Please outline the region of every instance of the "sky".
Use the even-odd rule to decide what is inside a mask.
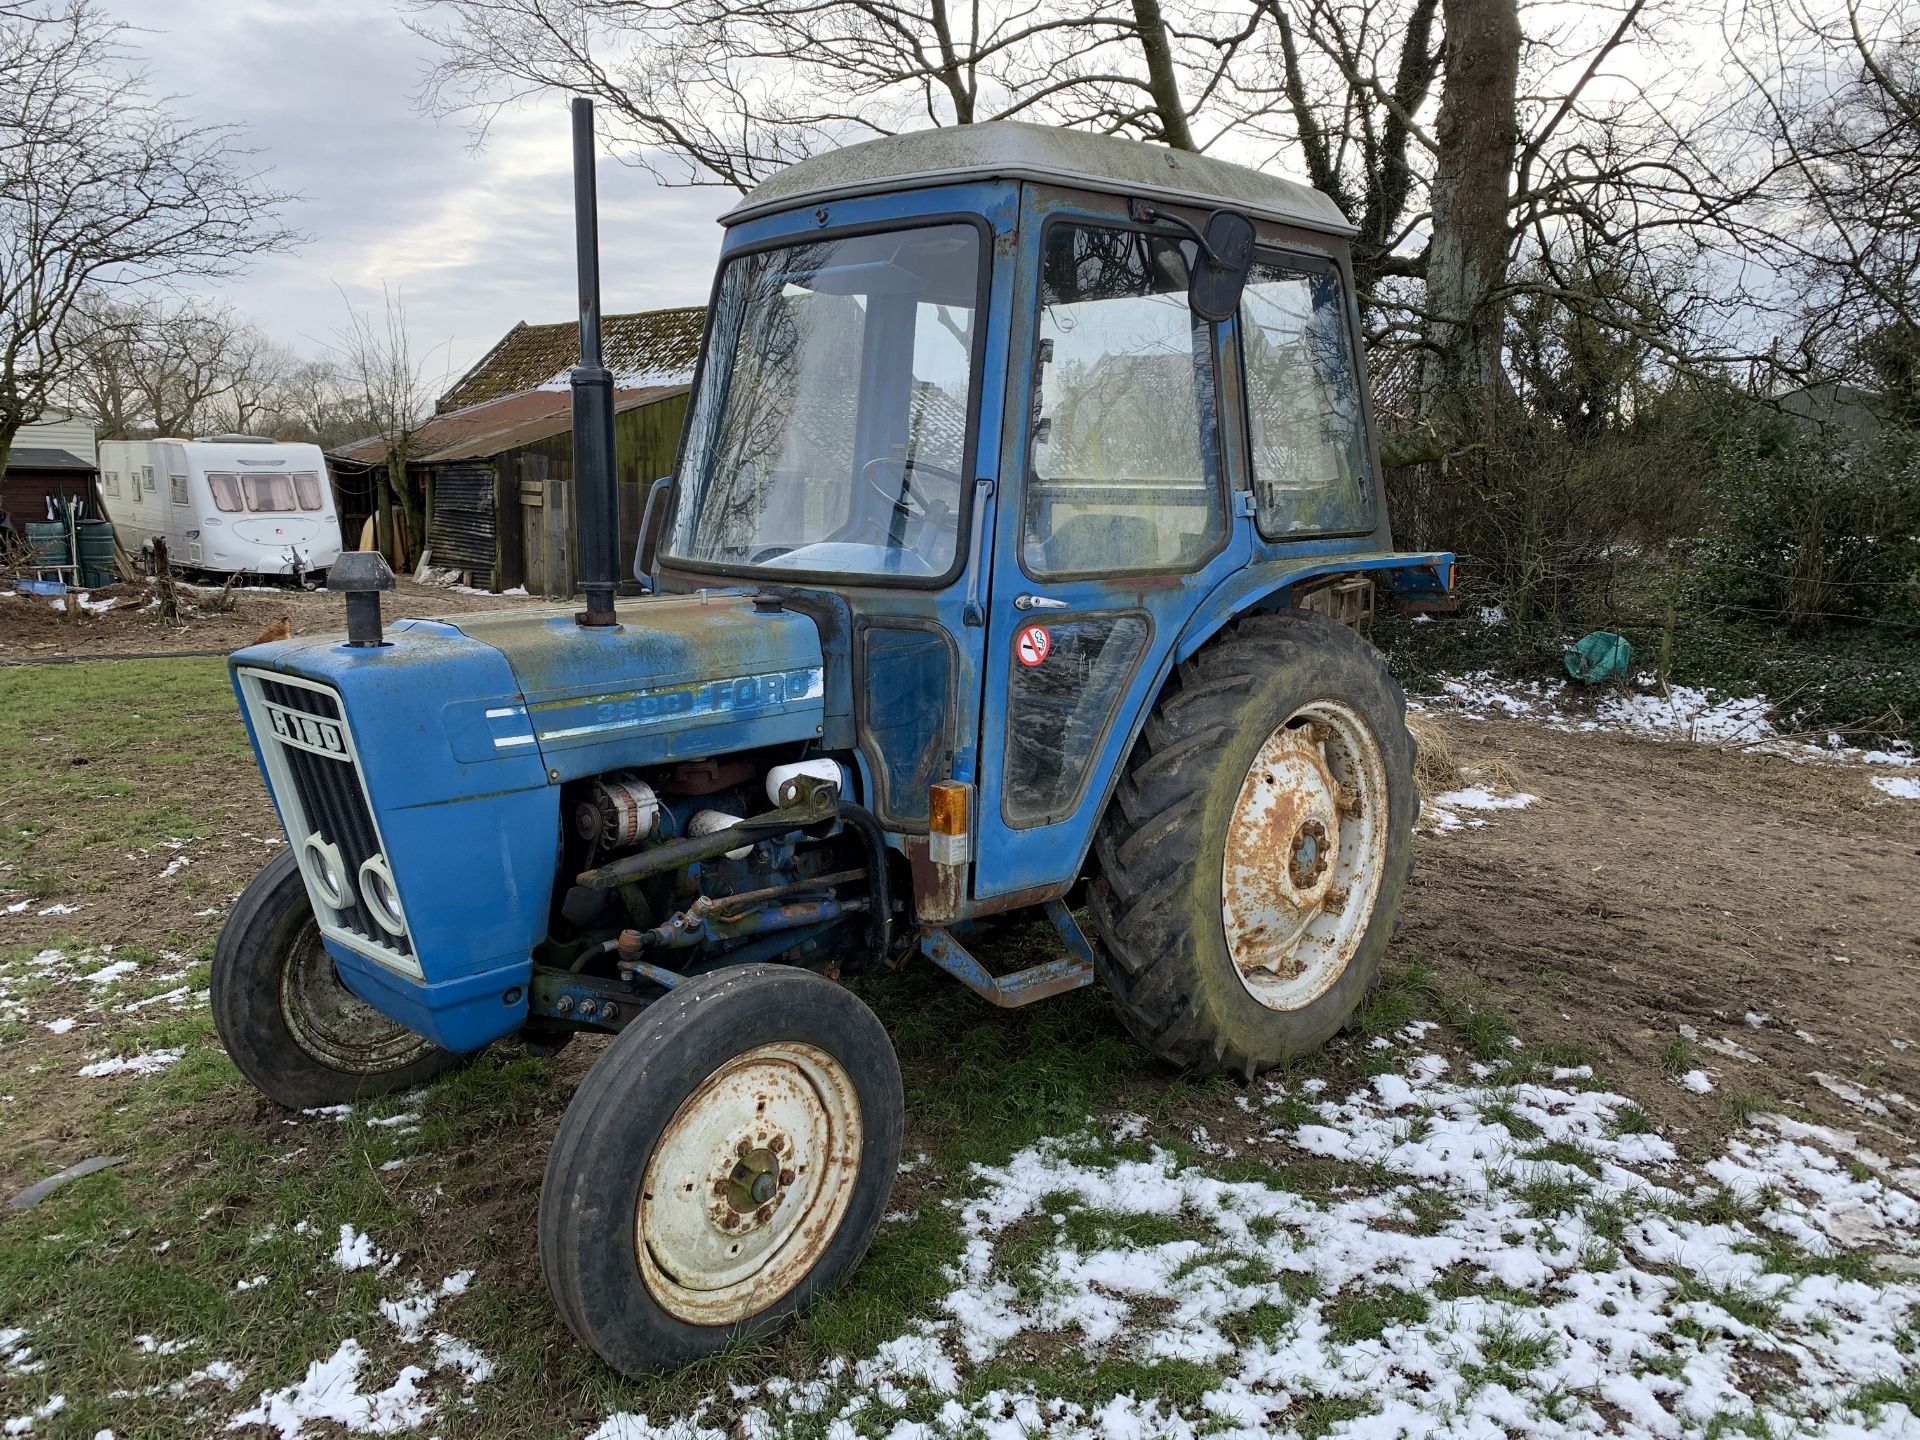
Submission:
[[[403,298],[417,352],[431,352],[430,374],[457,377],[517,321],[562,322],[575,316],[570,133],[564,101],[556,96],[503,117],[477,153],[463,122],[424,116],[413,103],[433,48],[409,33],[387,0],[105,0],[110,14],[142,30],[130,39],[147,54],[154,91],[173,97],[177,113],[204,122],[241,124],[275,187],[301,196],[286,217],[310,242],[218,287],[219,297],[303,355],[323,353],[345,321],[347,301],[378,310],[384,284]],[[599,175],[604,309],[609,313],[705,302],[722,231],[713,218],[735,201],[731,190],[663,187],[645,172],[603,157]]]

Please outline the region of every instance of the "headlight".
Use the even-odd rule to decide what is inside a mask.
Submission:
[[[406,926],[395,884],[383,856],[375,855],[362,864],[359,874],[361,895],[366,907],[380,925],[395,937],[406,935]]]
[[[345,910],[355,903],[354,891],[348,879],[342,854],[338,846],[326,841],[317,834],[308,835],[301,848],[301,865],[313,887],[325,903],[335,910]]]

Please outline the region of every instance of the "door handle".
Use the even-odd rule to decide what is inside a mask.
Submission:
[[[1021,611],[1044,610],[1062,610],[1070,608],[1069,602],[1054,598],[1032,594],[1020,594],[1015,597],[1013,602],[1016,609]]]
[[[984,528],[987,503],[994,495],[995,485],[991,478],[981,477],[976,482],[972,508],[967,580],[963,608],[963,623],[969,626],[984,627],[987,618],[979,599],[982,581],[988,558],[983,549]]]

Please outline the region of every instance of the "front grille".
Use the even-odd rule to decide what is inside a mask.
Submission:
[[[409,936],[394,936],[376,921],[359,894],[360,866],[381,852],[380,842],[351,746],[345,740],[345,724],[337,696],[328,691],[288,684],[259,675],[257,681],[262,698],[274,706],[332,724],[342,736],[342,745],[321,750],[280,740],[272,723],[259,728],[261,743],[274,745],[295,795],[279,797],[285,810],[288,797],[297,802],[298,815],[289,814],[289,822],[338,846],[355,886],[353,904],[320,917],[370,944],[410,958],[414,955]],[[305,833],[292,836],[296,845],[305,840]]]

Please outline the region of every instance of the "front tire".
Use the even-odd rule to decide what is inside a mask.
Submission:
[[[292,850],[283,848],[262,868],[237,901],[222,930],[211,966],[210,1003],[220,1041],[238,1069],[261,1092],[287,1108],[304,1109],[352,1102],[424,1084],[464,1060],[396,1022],[352,994],[340,982],[325,948]]]
[[[1394,927],[1410,863],[1417,802],[1403,696],[1372,647],[1351,629],[1310,612],[1292,610],[1242,619],[1200,652],[1156,704],[1099,828],[1088,902],[1097,933],[1096,966],[1130,1032],[1162,1058],[1201,1071],[1252,1074],[1318,1048],[1345,1024],[1373,982]]]
[[[616,1037],[583,1081],[558,1129],[540,1198],[540,1250],[549,1291],[575,1336],[628,1377],[675,1368],[774,1329],[849,1272],[866,1251],[884,1212],[898,1164],[904,1105],[898,1061],[878,1017],[842,987],[813,973],[778,965],[746,965],[682,983]]]

